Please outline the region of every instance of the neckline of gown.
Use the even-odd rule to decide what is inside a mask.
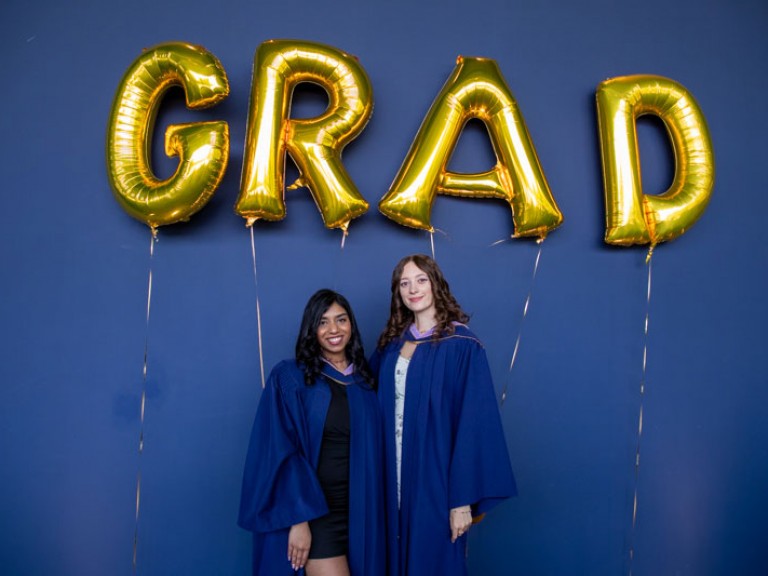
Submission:
[[[345,386],[351,385],[359,382],[359,377],[356,371],[349,375],[345,375],[329,364],[325,363],[321,370],[321,374],[331,381],[339,384]]]
[[[462,332],[468,332],[469,328],[465,324],[454,322],[454,333],[439,335],[436,339],[434,336],[434,331],[432,330],[426,332],[419,336],[414,335],[409,326],[403,333],[401,338],[401,342],[409,341],[418,344],[431,341],[434,342],[438,342],[455,337],[466,338],[477,340],[471,334]]]

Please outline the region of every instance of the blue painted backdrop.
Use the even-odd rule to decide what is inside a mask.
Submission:
[[[764,361],[766,309],[765,187],[768,8],[759,0],[555,1],[397,2],[91,1],[56,2],[8,0],[0,4],[2,207],[0,218],[2,361],[0,365],[0,568],[5,575],[78,575],[131,574],[139,471],[142,477],[136,554],[138,574],[236,575],[248,573],[250,537],[236,526],[241,470],[251,420],[260,395],[256,294],[263,309],[263,356],[267,368],[291,353],[302,307],[313,290],[328,285],[346,293],[358,313],[369,349],[386,319],[390,269],[403,254],[431,251],[429,236],[388,221],[374,209],[396,173],[423,118],[460,54],[496,58],[517,100],[566,223],[545,241],[528,314],[521,324],[538,246],[525,239],[490,245],[512,233],[511,213],[504,203],[438,197],[433,211],[435,254],[488,350],[497,389],[509,388],[501,410],[521,496],[502,505],[471,533],[469,562],[474,575],[632,574],[765,574],[768,497],[768,380]],[[326,43],[358,56],[372,81],[376,109],[366,131],[345,150],[344,163],[373,209],[353,222],[343,251],[339,232],[325,229],[307,190],[289,191],[287,220],[254,227],[258,281],[255,287],[249,232],[232,208],[238,195],[253,54],[269,38],[296,38]],[[709,123],[718,174],[712,200],[702,219],[682,237],[658,248],[654,256],[636,527],[632,523],[647,273],[644,248],[618,249],[603,244],[604,213],[594,91],[602,79],[638,72],[677,79],[695,95]],[[107,184],[104,147],[110,105],[121,76],[142,49],[171,39],[202,44],[222,61],[231,82],[231,96],[217,108],[193,114],[172,94],[158,122],[223,118],[230,124],[232,148],[228,173],[210,204],[189,223],[163,227],[150,262],[150,230],[121,211]],[[666,190],[673,172],[670,148],[657,122],[640,123],[644,183],[649,194]],[[451,167],[474,172],[492,164],[484,131],[469,125]],[[315,115],[325,104],[316,91],[303,90],[296,112]],[[145,341],[148,371],[143,426],[140,412]],[[149,267],[154,274],[149,326],[146,316]],[[158,173],[169,174],[174,164],[155,155]],[[520,351],[511,374],[507,368],[522,327]],[[137,452],[142,428],[145,452]]]

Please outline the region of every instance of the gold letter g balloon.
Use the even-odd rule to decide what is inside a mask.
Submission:
[[[174,125],[168,128],[165,137],[165,152],[170,156],[179,156],[179,165],[174,175],[165,181],[157,180],[150,167],[149,150],[154,122],[162,96],[170,86],[180,84],[185,90],[187,106],[192,109],[207,108],[228,97],[229,87],[224,69],[214,56],[201,47],[180,43],[170,43],[145,50],[127,71],[117,91],[110,116],[107,143],[107,160],[110,183],[119,202],[130,215],[147,224],[154,230],[159,226],[186,220],[207,203],[222,179],[228,162],[229,148],[228,125],[222,121]]]

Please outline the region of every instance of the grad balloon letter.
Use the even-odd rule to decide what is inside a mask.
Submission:
[[[154,230],[159,226],[186,220],[207,203],[222,179],[228,162],[229,142],[228,126],[224,121],[191,123],[170,126],[165,133],[165,154],[179,157],[179,164],[175,173],[165,181],[157,180],[150,166],[150,146],[155,117],[164,93],[173,85],[181,85],[185,92],[187,107],[193,109],[210,107],[228,96],[229,90],[227,77],[219,61],[202,47],[179,43],[167,43],[144,51],[126,72],[117,91],[110,115],[107,139],[107,163],[109,179],[117,200],[130,215],[147,224]]]
[[[284,183],[284,166],[286,150],[301,172],[301,177],[290,189],[305,185],[310,189],[326,227],[347,229],[350,220],[366,212],[368,204],[358,191],[342,165],[341,156],[343,148],[363,130],[372,112],[372,93],[369,80],[364,70],[353,57],[334,48],[315,43],[289,40],[272,40],[262,44],[256,51],[240,194],[234,210],[246,219],[249,226],[258,219],[279,220],[285,218]],[[301,81],[319,84],[328,94],[329,106],[321,116],[309,119],[290,119],[290,112],[293,90]]]
[[[537,236],[542,238],[562,222],[562,216],[551,194],[520,111],[494,60],[482,58],[466,58],[459,56],[455,69],[431,107],[390,189],[378,206],[381,212],[398,223],[431,231],[430,212],[435,193],[460,196],[498,198],[507,201],[512,208],[515,236]],[[497,159],[496,167],[485,173],[463,174],[448,172],[446,168],[465,123],[474,118],[481,120],[487,128]]]
[[[714,155],[705,118],[690,93],[681,85],[670,79],[649,75],[635,75],[609,79],[599,85],[596,94],[606,208],[606,243],[619,245],[648,244],[655,245],[681,235],[701,216],[709,201],[714,183]],[[653,114],[663,121],[671,140],[675,159],[675,174],[669,190],[657,196],[643,194],[637,138],[636,119],[645,114]]]

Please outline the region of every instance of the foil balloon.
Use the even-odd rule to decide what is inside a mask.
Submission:
[[[262,44],[256,51],[240,194],[234,210],[246,219],[249,226],[258,219],[279,220],[285,218],[284,179],[285,158],[287,151],[302,175],[289,189],[305,186],[309,188],[326,227],[347,229],[350,220],[366,212],[368,204],[358,191],[341,162],[343,148],[363,130],[372,112],[372,90],[366,73],[353,57],[334,48],[315,43],[292,40],[272,40]],[[290,119],[290,113],[293,90],[301,81],[320,85],[327,92],[329,104],[324,113],[313,119]]]
[[[648,244],[653,246],[681,235],[702,215],[709,201],[714,184],[714,157],[706,121],[697,103],[685,88],[673,80],[653,75],[636,75],[609,79],[599,84],[596,94],[600,143],[601,148],[606,212],[605,243],[617,245]],[[657,196],[644,194],[642,188],[636,124],[636,118],[646,114],[655,115],[662,120],[670,138],[675,158],[675,172],[672,184],[667,191]]]
[[[481,198],[485,197],[505,200],[511,206],[515,236],[536,236],[544,239],[547,233],[561,224],[563,217],[550,191],[518,106],[495,61],[483,58],[466,58],[460,56],[453,72],[427,114],[392,185],[378,205],[382,213],[400,224],[432,231],[430,216],[432,204],[436,194]],[[453,173],[446,169],[464,126],[471,119],[480,119],[487,128],[497,160],[494,169],[483,173]]]
[[[118,201],[130,215],[155,229],[159,226],[186,220],[207,203],[223,178],[229,157],[229,135],[227,123],[222,121],[192,123],[169,126],[165,134],[165,154],[180,159],[174,175],[161,181],[153,174],[150,162],[150,147],[155,118],[164,93],[172,86],[179,85],[184,89],[187,108],[200,109],[214,105],[228,96],[229,86],[225,72],[219,61],[202,47],[181,43],[168,43],[148,49],[137,58],[124,75],[116,93],[110,114],[107,138],[107,165],[110,184]]]

